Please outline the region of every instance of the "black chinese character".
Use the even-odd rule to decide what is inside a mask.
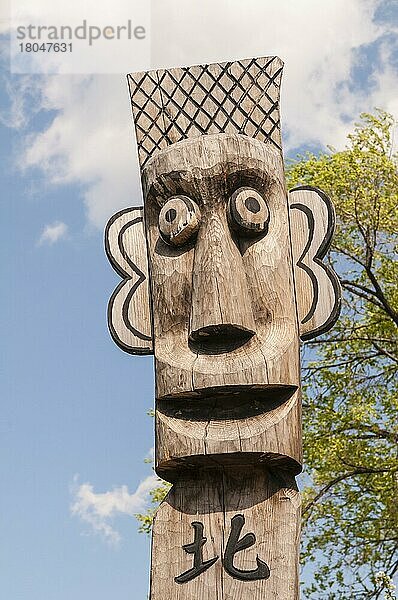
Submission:
[[[239,537],[245,522],[244,516],[240,514],[235,516],[231,519],[231,530],[224,555],[223,564],[225,571],[234,578],[245,581],[268,579],[270,575],[269,566],[256,555],[257,568],[253,570],[242,570],[235,567],[233,563],[234,557],[236,553],[254,545],[256,538],[252,532],[245,535],[239,540]]]
[[[198,576],[209,568],[220,558],[217,556],[207,561],[203,561],[203,546],[207,540],[203,535],[203,524],[199,522],[192,522],[192,525],[195,531],[194,542],[190,544],[183,545],[183,549],[188,553],[194,555],[194,564],[193,568],[183,573],[177,577],[175,577],[175,581],[181,584],[190,581]]]
[[[223,561],[223,566],[225,570],[230,576],[243,581],[264,580],[270,578],[270,571],[268,565],[256,555],[257,568],[253,570],[242,570],[235,567],[233,563],[235,554],[254,545],[256,538],[253,533],[249,533],[239,539],[243,527],[245,523],[245,517],[240,514],[235,516],[231,520],[231,530],[226,547]],[[207,561],[203,561],[203,547],[207,540],[203,535],[204,525],[199,522],[191,522],[195,531],[194,542],[183,546],[183,549],[188,553],[194,555],[194,563],[193,568],[174,578],[176,582],[181,584],[190,581],[198,576],[209,568],[220,558],[217,556]]]

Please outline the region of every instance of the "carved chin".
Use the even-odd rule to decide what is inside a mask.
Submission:
[[[298,473],[301,469],[300,463],[301,459],[300,448],[294,444],[284,428],[280,429],[280,423],[289,423],[288,427],[300,420],[300,391],[294,386],[233,386],[219,390],[207,390],[208,396],[184,401],[174,399],[158,401],[156,414],[158,459],[156,466],[158,474],[169,481],[173,480],[175,467],[193,469],[210,462],[214,465],[263,465],[271,468],[277,466]],[[180,440],[178,445],[172,443],[171,451],[167,440]]]

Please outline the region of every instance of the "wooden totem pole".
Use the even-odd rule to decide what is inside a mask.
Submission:
[[[322,262],[331,240],[334,226],[334,212],[328,197],[318,189],[303,186],[286,193],[280,131],[279,94],[283,64],[277,57],[147,72],[128,75],[142,177],[144,207],[124,209],[112,217],[106,229],[106,249],[110,260],[123,279],[109,302],[109,326],[115,342],[131,354],[154,354],[156,381],[156,473],[174,485],[155,516],[152,541],[151,600],[297,600],[299,596],[298,563],[300,519],[300,497],[294,477],[302,470],[299,342],[326,332],[338,318],[340,298],[336,274]]]

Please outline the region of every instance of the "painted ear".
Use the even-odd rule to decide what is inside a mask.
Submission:
[[[330,246],[335,226],[335,215],[333,206],[329,198],[320,189],[310,186],[302,186],[290,190],[289,195],[293,260],[294,264],[295,286],[298,309],[301,340],[308,340],[325,332],[331,328],[339,316],[341,301],[341,288],[336,274],[332,268],[322,262]]]
[[[148,279],[148,265],[146,241],[143,220],[143,207],[125,209],[115,214],[108,222],[105,232],[105,247],[106,253],[113,267],[123,279],[111,296],[108,307],[108,326],[113,339],[122,350],[132,354],[153,354],[153,350]]]

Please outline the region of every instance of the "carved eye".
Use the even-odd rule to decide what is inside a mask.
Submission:
[[[241,187],[233,193],[229,200],[228,207],[228,217],[230,225],[232,228],[248,236],[255,236],[267,231],[269,220],[269,210],[266,202],[262,196],[254,189],[246,187]]]
[[[176,246],[180,246],[186,243],[192,237],[196,234],[199,228],[200,220],[201,216],[200,211],[196,203],[186,196],[179,195],[170,198],[162,208],[159,215],[159,229],[161,236],[166,243]]]

